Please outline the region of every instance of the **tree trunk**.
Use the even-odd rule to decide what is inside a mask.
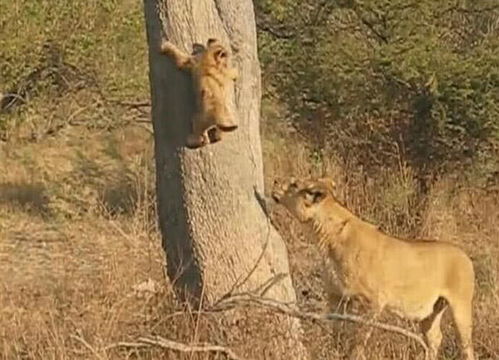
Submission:
[[[263,194],[263,168],[259,128],[261,86],[259,64],[257,56],[256,31],[252,0],[144,0],[149,53],[150,78],[155,147],[159,219],[167,261],[167,272],[179,293],[187,298],[212,302],[231,291],[236,283],[243,282],[235,291],[245,291],[257,289],[278,274],[287,275],[268,289],[264,296],[285,302],[295,302],[296,298],[290,277],[286,247],[266,215],[257,198],[257,194]],[[178,70],[170,60],[158,51],[164,33],[168,39],[186,52],[191,53],[193,43],[205,44],[208,38],[215,37],[231,47],[233,55],[232,62],[239,72],[232,101],[239,126],[237,130],[226,135],[220,142],[194,150],[184,147],[194,107],[192,86],[188,75]],[[273,341],[268,341],[266,352],[270,359],[289,358],[291,348],[296,355],[294,360],[308,357],[300,341],[301,328],[297,321],[273,315],[272,327],[279,330],[281,347]]]

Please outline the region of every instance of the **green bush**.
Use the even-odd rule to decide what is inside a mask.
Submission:
[[[365,167],[394,166],[404,160],[418,173],[425,175],[466,168],[475,161],[495,162],[497,170],[497,154],[494,150],[499,139],[499,7],[494,0],[475,2],[397,0],[393,1],[312,1],[296,2],[288,0],[269,1],[259,0],[256,4],[259,28],[260,56],[268,86],[266,96],[275,96],[288,105],[294,125],[306,133],[314,144],[343,158],[354,159]]]
[[[130,0],[119,1],[111,0],[100,1],[94,0],[42,0],[38,1],[24,0],[14,1],[0,0],[0,82],[0,93],[17,95],[17,104],[6,111],[5,102],[0,109],[0,129],[5,128],[8,122],[17,122],[25,117],[12,112],[31,110],[36,114],[40,112],[42,104],[57,106],[57,101],[70,92],[78,91],[84,88],[91,88],[94,94],[103,94],[106,98],[117,99],[141,98],[148,93],[147,64],[147,47],[144,28],[142,3]],[[96,99],[77,99],[81,106],[87,106],[91,109]]]

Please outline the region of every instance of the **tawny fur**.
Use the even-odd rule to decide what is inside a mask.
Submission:
[[[406,240],[393,237],[382,232],[371,224],[361,220],[336,200],[333,193],[334,183],[330,178],[298,181],[293,179],[275,188],[272,195],[275,201],[282,204],[301,222],[311,224],[317,236],[319,245],[324,251],[328,260],[334,264],[335,273],[332,277],[336,283],[331,293],[339,292],[338,296],[357,297],[366,300],[374,315],[387,309],[406,319],[419,321],[431,353],[431,358],[436,358],[442,338],[440,327],[440,320],[448,305],[451,309],[460,338],[464,357],[469,360],[474,359],[472,341],[472,305],[474,289],[474,272],[472,262],[465,252],[456,246],[442,241]]]
[[[196,111],[192,120],[192,132],[187,139],[187,147],[196,148],[221,140],[221,133],[232,131],[238,127],[226,104],[228,90],[231,84],[237,77],[237,70],[229,66],[229,51],[216,39],[209,39],[205,47],[200,45],[192,55],[186,54],[168,41],[164,41],[161,46],[161,52],[173,59],[179,69],[191,72],[196,96]]]

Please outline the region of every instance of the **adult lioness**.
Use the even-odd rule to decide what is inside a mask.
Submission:
[[[439,241],[403,240],[385,234],[372,225],[360,219],[339,203],[333,195],[334,182],[327,178],[311,180],[297,181],[293,179],[275,188],[272,194],[275,201],[282,204],[302,223],[311,223],[315,231],[320,246],[335,265],[339,288],[343,295],[359,297],[367,301],[376,315],[386,308],[405,318],[420,321],[432,358],[436,357],[442,338],[440,322],[447,305],[451,308],[466,360],[474,359],[472,341],[472,303],[474,288],[474,272],[471,260],[462,250],[452,244]]]

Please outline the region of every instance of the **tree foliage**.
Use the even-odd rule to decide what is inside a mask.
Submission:
[[[331,150],[344,159],[354,160],[366,167],[394,165],[403,160],[421,174],[437,174],[443,171],[460,169],[473,161],[494,162],[495,149],[499,136],[499,4],[496,0],[467,1],[444,0],[436,2],[431,0],[333,0],[297,2],[293,0],[256,0],[261,60],[266,73],[268,96],[275,96],[288,105],[293,125],[305,132],[321,149]]]

